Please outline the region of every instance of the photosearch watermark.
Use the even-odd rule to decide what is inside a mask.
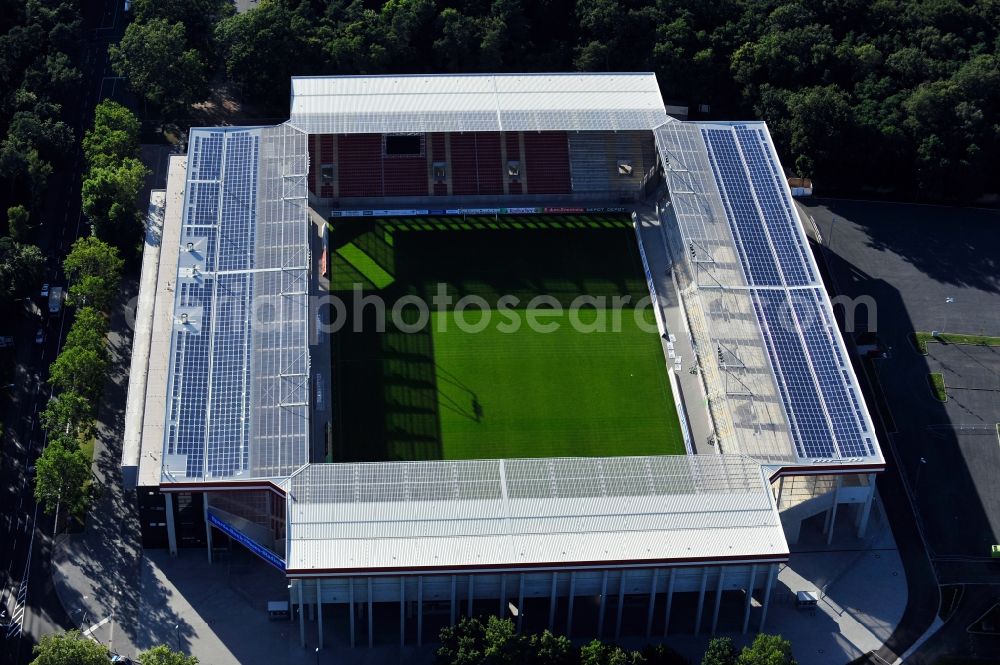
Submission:
[[[664,335],[670,327],[665,319],[671,304],[659,297],[624,294],[573,294],[493,295],[490,299],[478,293],[454,293],[450,284],[438,283],[430,297],[414,293],[389,298],[358,283],[349,291],[312,295],[301,293],[258,294],[249,299],[242,293],[218,292],[210,299],[176,302],[175,317],[182,316],[182,326],[193,332],[239,332],[272,333],[308,324],[313,344],[319,335],[331,335],[346,331],[354,333],[395,333],[414,334],[455,330],[472,335],[490,330],[511,335],[526,329],[538,334],[553,334],[567,327],[582,334],[619,333],[627,329]],[[745,302],[726,304],[726,296],[714,299],[700,311],[708,313],[709,337],[725,337],[733,319],[741,320],[750,311],[755,311],[763,330],[807,334],[837,325],[831,312],[841,311],[840,329],[845,333],[877,332],[877,302],[872,296],[837,296],[831,299],[831,310],[814,290],[775,290],[762,291],[755,296],[741,292]],[[128,327],[135,329],[138,301],[136,297],[126,311]],[[698,315],[673,307],[673,323],[680,324],[682,317]],[[864,330],[858,330],[858,321],[864,321]],[[759,306],[750,304],[753,297]]]
[[[453,294],[446,283],[438,283],[431,298],[416,294],[407,294],[387,300],[381,293],[366,292],[360,283],[355,285],[349,294],[326,294],[308,299],[308,315],[319,334],[335,334],[342,331],[383,333],[389,331],[413,334],[429,331],[444,333],[453,330],[473,334],[491,330],[504,334],[516,334],[525,328],[538,334],[552,334],[566,327],[581,333],[619,333],[629,326],[647,332],[659,332],[651,296],[635,297],[629,294],[598,295],[578,294],[572,297],[538,294],[527,297],[506,293],[491,299],[475,293]],[[285,325],[290,306],[279,295],[253,299],[253,325],[269,327]]]

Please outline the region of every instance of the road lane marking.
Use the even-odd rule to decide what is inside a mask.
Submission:
[[[113,614],[92,625],[82,632],[83,636],[91,637],[93,632],[97,629],[108,623],[112,618]]]

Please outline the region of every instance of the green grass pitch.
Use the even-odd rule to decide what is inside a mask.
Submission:
[[[540,332],[525,324],[511,334],[496,326],[507,319],[492,309],[493,323],[478,333],[459,329],[453,307],[433,311],[426,326],[407,333],[390,324],[379,333],[370,309],[360,315],[347,307],[348,324],[334,336],[331,384],[335,410],[331,457],[335,461],[358,461],[679,454],[685,453],[661,344],[649,309],[643,310],[649,327],[639,327],[631,304],[618,312],[601,310],[610,324],[596,332],[577,331],[570,323],[569,306],[580,294],[610,302],[625,296],[634,304],[648,295],[631,221],[627,216],[523,216],[340,221],[331,225],[331,291],[349,300],[357,286],[382,297],[389,306],[399,298],[417,296],[428,302],[442,284],[455,299],[475,295],[494,307],[502,295],[520,299],[514,312],[525,322],[527,302],[539,294],[555,299],[563,313],[543,320],[559,324],[557,332]],[[585,307],[579,314],[585,325],[597,317],[597,310]],[[474,308],[465,315],[470,324],[481,316]]]
[[[525,324],[515,333],[501,333],[494,325],[477,334],[456,329],[454,312],[435,313],[432,323],[443,456],[448,459],[683,454],[684,450],[658,335],[639,328],[632,310],[623,311],[621,331],[579,332],[571,327],[568,313],[544,319],[560,325],[552,334],[533,331]],[[583,309],[581,319],[593,321],[596,311]],[[442,331],[441,317],[448,319],[446,331]]]

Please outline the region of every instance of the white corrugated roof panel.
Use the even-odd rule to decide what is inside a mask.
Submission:
[[[309,133],[389,133],[467,131],[528,131],[652,129],[668,120],[655,76],[650,73],[569,73],[565,74],[486,74],[450,75],[293,77],[290,124]]]
[[[634,563],[673,560],[781,559],[789,553],[770,491],[759,464],[741,456],[720,455],[703,458],[680,456],[613,458],[399,462],[309,465],[297,473],[289,482],[288,573],[293,574],[355,572],[397,568],[411,570],[485,566],[490,567],[568,565],[599,561]]]

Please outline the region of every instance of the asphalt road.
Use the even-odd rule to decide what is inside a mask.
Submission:
[[[54,520],[35,505],[30,467],[41,452],[45,442],[37,418],[49,399],[48,367],[60,349],[70,322],[64,309],[58,317],[48,317],[46,304],[37,297],[35,303],[26,302],[18,317],[4,326],[15,338],[16,378],[3,402],[2,415],[6,433],[0,445],[0,610],[7,612],[5,629],[0,630],[0,663],[22,664],[30,661],[33,644],[43,635],[74,626],[74,620],[66,615],[53,591],[49,562]],[[107,45],[118,40],[124,30],[121,0],[85,3],[85,38],[76,59],[84,77],[82,94],[65,107],[65,115],[78,141],[71,167],[57,170],[50,179],[38,244],[48,258],[48,283],[65,285],[59,265],[83,225],[80,209],[80,181],[83,165],[79,143],[97,101],[113,89],[116,81],[107,61]],[[47,333],[43,344],[35,344],[35,332],[42,325]]]

